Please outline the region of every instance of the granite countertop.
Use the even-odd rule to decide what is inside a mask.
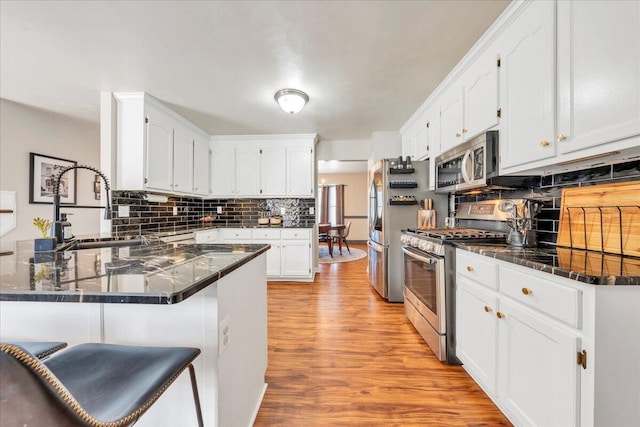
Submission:
[[[594,285],[640,285],[640,258],[622,256],[561,247],[529,248],[517,248],[502,244],[472,244],[458,243],[457,247],[482,255],[520,265],[559,276]]]
[[[19,241],[2,247],[3,254],[0,258],[0,301],[32,301],[116,303],[167,304],[178,303],[218,280],[269,249],[270,245],[258,244],[184,244],[164,243],[157,239],[148,239],[144,245],[137,244],[63,251],[33,253],[33,241]]]

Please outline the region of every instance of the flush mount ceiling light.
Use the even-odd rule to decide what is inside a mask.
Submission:
[[[302,109],[309,100],[308,94],[296,89],[281,89],[275,93],[274,97],[276,101],[284,111],[291,114],[295,114],[302,110]]]

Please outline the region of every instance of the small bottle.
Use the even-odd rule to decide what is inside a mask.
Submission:
[[[72,240],[73,236],[71,223],[68,221],[67,216],[68,214],[62,213],[61,216],[60,226],[62,230],[62,237],[64,241]]]

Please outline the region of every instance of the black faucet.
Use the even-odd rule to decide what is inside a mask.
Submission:
[[[62,224],[60,212],[60,184],[62,176],[68,171],[76,169],[87,169],[101,176],[105,186],[106,205],[104,219],[112,219],[110,200],[110,189],[107,177],[99,170],[90,166],[84,165],[74,165],[64,168],[56,177],[54,183],[53,208],[53,223],[52,234],[56,239],[56,243],[59,244],[63,242],[63,232],[61,224]],[[102,208],[98,206],[69,206],[69,208]]]

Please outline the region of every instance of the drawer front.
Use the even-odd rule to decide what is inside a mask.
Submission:
[[[305,240],[309,240],[311,235],[311,229],[282,229],[281,232],[282,239],[293,240],[298,240],[296,239]]]
[[[501,265],[499,276],[500,292],[528,306],[577,328],[581,328],[581,291],[570,287],[557,284],[551,281],[536,277]]]
[[[235,240],[249,242],[251,239],[251,229],[229,228],[223,230],[224,241]]]
[[[207,231],[195,232],[195,237],[196,243],[212,243],[217,242],[218,238],[218,230],[209,230]]]
[[[497,263],[489,258],[458,249],[456,252],[456,273],[472,280],[473,282],[482,284],[492,289],[497,290]]]
[[[281,229],[251,229],[251,235],[252,239],[280,239],[281,233]]]

